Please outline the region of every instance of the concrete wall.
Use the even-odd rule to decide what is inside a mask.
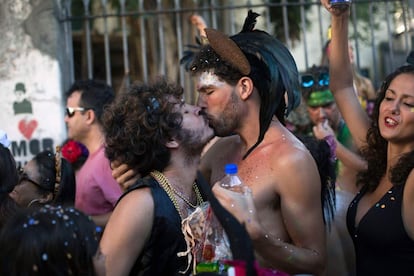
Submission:
[[[61,32],[57,18],[57,9],[54,0],[1,0],[0,5],[0,93],[1,97],[0,106],[0,129],[5,130],[13,144],[10,147],[18,163],[23,164],[29,160],[32,156],[45,149],[54,150],[55,146],[61,143],[66,138],[66,130],[64,122],[61,73],[59,58],[59,53],[62,49],[60,36]]]

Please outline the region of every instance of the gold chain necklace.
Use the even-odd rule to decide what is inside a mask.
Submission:
[[[194,182],[193,187],[194,191],[196,195],[197,201],[196,205],[192,204],[189,199],[188,199],[181,193],[174,188],[169,182],[166,176],[160,172],[156,170],[154,170],[149,174],[153,177],[158,181],[161,186],[165,191],[175,207],[181,218],[183,220],[183,216],[175,195],[176,195],[182,199],[186,204],[194,209],[200,204],[204,201],[203,200],[200,192],[196,184]]]

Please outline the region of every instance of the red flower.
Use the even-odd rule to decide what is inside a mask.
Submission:
[[[70,140],[63,145],[62,150],[62,156],[66,159],[71,163],[74,163],[82,154],[82,149],[80,145],[76,141]]]

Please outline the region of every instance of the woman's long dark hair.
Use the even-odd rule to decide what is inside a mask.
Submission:
[[[5,147],[0,143],[0,230],[7,220],[14,215],[18,208],[17,204],[14,201],[9,195],[9,194],[14,188],[18,181],[18,174],[15,161],[13,156],[9,149]]]
[[[330,230],[330,223],[334,220],[334,216],[336,205],[335,186],[336,178],[335,165],[335,161],[332,161],[332,155],[335,155],[334,151],[324,139],[320,140],[312,136],[302,135],[296,135],[302,142],[310,152],[316,163],[318,170],[320,178],[321,184],[321,201],[324,217],[323,215],[324,222]]]
[[[384,100],[386,92],[392,81],[401,74],[410,74],[414,75],[414,65],[405,65],[400,67],[395,71],[386,77],[382,84],[376,100],[374,109],[372,115],[372,122],[367,134],[367,145],[361,149],[362,156],[367,160],[368,166],[366,171],[361,172],[358,174],[357,183],[358,186],[366,186],[368,191],[374,191],[379,184],[381,179],[386,174],[387,152],[388,141],[381,136],[378,123],[379,117],[379,108],[382,101]],[[393,185],[404,185],[409,174],[414,167],[414,150],[401,156],[396,165],[391,170],[391,178],[390,180]]]

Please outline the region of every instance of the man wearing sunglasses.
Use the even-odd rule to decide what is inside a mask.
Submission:
[[[352,137],[335,103],[334,97],[329,89],[329,76],[327,67],[318,67],[314,66],[306,73],[301,75],[301,84],[303,96],[303,101],[306,106],[307,111],[310,121],[309,134],[314,136],[319,139],[326,139],[333,146],[337,158],[336,165],[337,174],[336,181],[336,209],[335,220],[329,233],[328,238],[328,250],[329,254],[327,271],[327,275],[353,275],[355,267],[353,259],[354,257],[352,241],[347,233],[345,221],[346,211],[349,203],[357,192],[356,181],[356,173],[365,168],[366,164],[356,152]]]
[[[114,100],[115,96],[113,89],[103,82],[92,80],[76,81],[66,93],[67,101],[65,121],[67,126],[68,134],[68,138],[79,142],[86,146],[89,152],[87,160],[76,173],[76,192],[75,207],[90,216],[98,226],[105,226],[122,191],[118,184],[112,176],[109,160],[105,156],[104,149],[105,137],[103,132],[101,119],[104,108]]]

